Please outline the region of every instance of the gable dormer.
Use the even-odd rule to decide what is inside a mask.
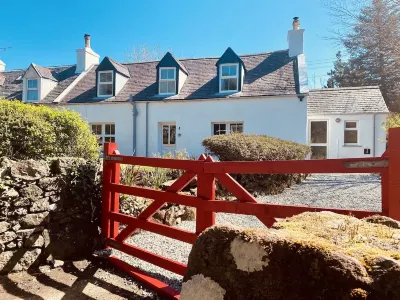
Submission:
[[[97,97],[102,97],[106,98],[116,96],[121,90],[129,79],[130,75],[129,70],[125,66],[120,64],[108,57],[105,57],[97,68],[96,73]]]
[[[45,98],[50,91],[57,85],[57,80],[51,69],[45,68],[32,63],[28,68],[24,75],[22,79],[23,81],[23,102],[37,102]]]
[[[167,52],[157,65],[157,75],[158,95],[175,95],[179,93],[188,75],[188,72],[184,65],[178,60],[169,52]]]
[[[243,62],[239,56],[229,47],[227,49],[217,62],[216,64],[217,68],[217,73],[219,84],[219,93],[233,93],[241,91],[243,86],[244,75],[246,70]]]

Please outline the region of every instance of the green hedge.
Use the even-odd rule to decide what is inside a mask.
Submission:
[[[203,140],[203,145],[207,151],[212,153],[221,161],[251,161],[298,160],[305,159],[310,152],[310,147],[305,145],[300,144],[263,135],[239,134],[229,134],[227,135],[218,135],[209,137]],[[304,176],[300,174],[281,174],[263,175],[253,174],[249,175],[233,174],[233,177],[249,191],[254,194],[274,194],[282,192],[285,187],[290,187],[294,182],[298,183]]]
[[[0,156],[6,156],[15,159],[42,159],[55,156],[64,156],[79,157],[87,159],[97,158],[99,154],[99,148],[95,137],[91,133],[88,123],[84,121],[78,113],[62,109],[55,109],[40,105],[25,104],[18,101],[0,100]]]

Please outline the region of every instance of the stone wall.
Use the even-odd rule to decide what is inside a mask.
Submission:
[[[66,158],[52,159],[48,161],[12,161],[1,157],[0,162],[0,273],[25,270],[41,263],[53,263],[57,260],[65,260],[88,257],[96,247],[101,245],[99,228],[100,222],[101,191],[100,182],[100,162],[88,162],[82,159]]]

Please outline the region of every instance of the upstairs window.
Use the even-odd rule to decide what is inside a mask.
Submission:
[[[37,101],[39,100],[38,93],[38,79],[28,79],[27,82],[27,101]]]
[[[222,64],[224,65],[220,65],[220,92],[237,92],[238,90],[238,64]]]
[[[98,96],[113,96],[113,71],[99,71],[98,76]]]
[[[111,123],[99,123],[95,124],[91,124],[91,128],[92,132],[97,138],[99,146],[104,147],[104,143],[111,142],[115,143],[115,124]]]
[[[160,72],[159,77],[159,94],[176,94],[176,68],[160,68],[159,71]]]
[[[233,133],[243,133],[243,123],[241,122],[228,122],[224,123],[213,123],[213,135],[217,135]]]
[[[344,140],[344,144],[347,145],[354,145],[358,144],[358,122],[356,121],[345,121]]]

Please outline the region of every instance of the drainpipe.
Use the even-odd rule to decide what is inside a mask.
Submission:
[[[145,141],[145,154],[147,158],[148,156],[148,108],[149,102],[146,102],[146,117],[145,124],[146,122],[145,138],[146,136]]]
[[[137,156],[137,116],[138,114],[137,105],[135,101],[132,101],[133,107],[133,111],[132,109],[133,115],[133,156]]]

